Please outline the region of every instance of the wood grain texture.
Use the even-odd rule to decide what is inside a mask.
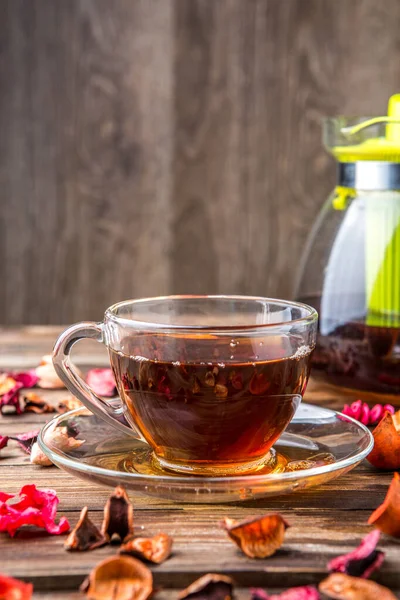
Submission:
[[[0,4],[0,200],[1,204],[0,255],[4,285],[0,286],[0,323],[66,323],[81,319],[99,319],[107,305],[125,298],[170,293],[241,293],[290,297],[301,248],[315,215],[334,183],[334,165],[321,146],[320,117],[340,113],[383,114],[388,96],[399,89],[400,7],[398,0],[284,0],[74,0],[64,3],[47,0],[2,0]]]
[[[179,504],[167,500],[131,493],[136,534],[144,536],[164,531],[174,537],[174,553],[164,564],[152,568],[156,585],[163,587],[156,600],[172,600],[176,592],[206,572],[219,572],[232,575],[239,586],[262,586],[272,593],[274,589],[305,584],[316,584],[326,575],[326,563],[335,556],[350,551],[370,529],[367,524],[368,516],[384,499],[392,474],[375,470],[365,461],[359,467],[343,476],[324,485],[285,496],[223,505],[201,505]],[[1,571],[33,582],[35,586],[35,600],[46,599],[83,598],[76,590],[90,569],[100,560],[115,553],[116,548],[111,546],[81,554],[67,553],[63,548],[64,538],[30,531],[20,531],[14,539],[0,533]],[[60,499],[58,514],[67,516],[71,524],[76,524],[81,507],[87,504],[92,519],[97,525],[101,524],[103,507],[111,491],[76,478],[54,467],[43,468],[29,464],[28,457],[13,444],[0,451],[0,490],[16,494],[23,483],[34,483],[41,488],[55,488]],[[224,516],[239,519],[262,514],[269,511],[282,513],[291,525],[287,531],[283,548],[268,560],[250,560],[233,545],[218,524]],[[31,367],[56,328],[42,328],[3,330],[3,355],[12,357],[16,349],[30,361]],[[400,589],[399,546],[395,540],[383,535],[380,545],[386,554],[384,565],[377,575],[378,581],[395,589]],[[10,435],[35,429],[52,416],[27,413],[18,417],[0,416],[0,435]],[[342,407],[344,397],[316,382],[307,394],[306,400],[334,408]],[[65,395],[65,391],[39,391],[46,400],[55,405]],[[99,345],[80,363],[87,367],[98,366]],[[249,599],[249,589],[240,589],[237,600]]]

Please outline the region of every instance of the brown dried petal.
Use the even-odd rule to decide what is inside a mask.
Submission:
[[[212,372],[210,371],[208,371],[205,376],[204,382],[206,386],[210,387],[214,387],[215,385],[215,378]]]
[[[165,561],[171,554],[173,539],[165,533],[161,533],[151,538],[136,538],[121,546],[120,553],[127,554],[131,554],[154,563],[159,564]]]
[[[1,396],[9,392],[14,389],[17,383],[13,378],[4,373],[0,375],[0,396]]]
[[[56,408],[47,403],[43,398],[33,392],[29,392],[24,395],[23,399],[24,401],[24,412],[32,412],[38,414],[51,413],[56,412]]]
[[[109,498],[104,508],[104,519],[102,525],[101,532],[109,542],[115,536],[122,542],[127,542],[133,535],[133,507],[129,499],[125,490],[122,486],[117,486],[114,492]]]
[[[282,544],[284,540],[285,530],[289,525],[281,515],[277,514],[271,514],[261,517],[248,519],[238,522],[232,519],[225,518],[221,525],[227,532],[229,536],[239,547],[245,554],[251,558],[265,558],[273,555]]]
[[[228,389],[225,385],[221,384],[216,384],[214,391],[217,398],[224,399],[228,396]]]
[[[384,501],[371,515],[368,520],[368,524],[372,525],[384,533],[397,538],[400,538],[400,477],[399,473],[395,472]]]
[[[198,579],[185,589],[179,593],[178,600],[194,599],[199,600],[205,599],[210,600],[232,600],[233,596],[233,581],[230,577],[218,574],[214,574],[210,573],[203,576]]]
[[[82,510],[78,521],[75,527],[68,536],[64,544],[64,548],[69,551],[85,551],[94,549],[102,546],[107,543],[104,536],[101,533],[97,526],[92,522],[88,516],[88,508],[86,505]]]
[[[57,407],[57,412],[62,414],[75,409],[83,407],[83,404],[76,398],[72,396],[68,397],[70,398],[65,398],[64,400],[60,401]]]
[[[377,426],[373,431],[374,443],[373,449],[366,459],[373,465],[378,468],[388,470],[396,470],[400,468],[400,410],[393,415],[387,411]]]
[[[42,388],[49,389],[58,389],[65,388],[64,384],[59,378],[54,368],[51,355],[46,355],[42,357],[40,364],[36,369],[36,374],[38,378],[37,385]]]
[[[84,591],[90,599],[95,600],[139,600],[147,600],[151,594],[153,589],[153,580],[151,571],[141,562],[129,556],[116,556],[104,560],[97,565],[92,571],[89,576],[83,583],[80,591]]]
[[[44,439],[47,444],[56,448],[61,451],[77,449],[78,448],[85,443],[85,440],[79,440],[73,437],[68,435],[68,426],[51,426],[46,432]]]
[[[389,589],[369,580],[353,577],[340,573],[333,573],[319,584],[319,591],[327,596],[336,600],[396,600],[395,596]]]

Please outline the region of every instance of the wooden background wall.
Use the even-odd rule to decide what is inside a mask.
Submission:
[[[0,323],[66,323],[83,319],[100,319],[105,307],[120,299],[170,293],[242,293],[289,297],[299,254],[314,217],[334,183],[334,165],[321,147],[320,118],[338,113],[383,114],[388,96],[400,88],[400,0],[119,0],[0,0],[0,190],[1,212],[0,247]]]

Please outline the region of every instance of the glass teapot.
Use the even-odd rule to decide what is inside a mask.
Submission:
[[[295,294],[298,299],[316,308],[320,314],[318,343],[314,355],[314,372],[320,371],[326,379],[343,387],[380,393],[400,395],[400,94],[390,97],[387,116],[371,118],[361,117],[340,117],[326,119],[324,123],[324,145],[338,162],[338,175],[337,186],[324,205],[310,233],[302,259]]]

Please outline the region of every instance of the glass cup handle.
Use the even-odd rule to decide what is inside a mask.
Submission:
[[[142,438],[141,434],[130,426],[125,418],[122,403],[114,400],[107,401],[96,394],[86,383],[80,376],[70,359],[70,353],[73,345],[78,341],[86,338],[93,339],[104,344],[104,323],[82,322],[71,326],[60,335],[55,344],[53,351],[53,362],[56,373],[70,391],[75,396],[92,412],[109,424],[127,434]]]

